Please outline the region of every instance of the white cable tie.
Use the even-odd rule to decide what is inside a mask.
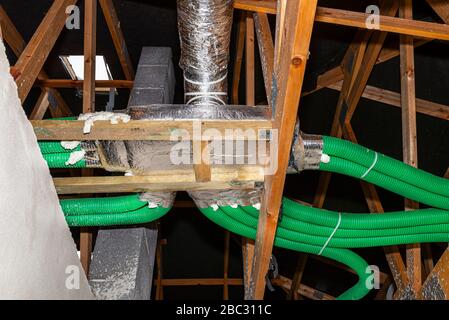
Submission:
[[[323,153],[321,156],[320,161],[323,163],[327,164],[329,163],[331,159],[329,155]]]
[[[328,239],[327,240],[323,246],[318,254],[320,257],[321,255],[333,237],[340,226],[342,217],[341,218],[341,214],[339,211],[339,218],[337,224],[335,228]]]
[[[378,154],[379,153],[375,152],[375,156],[374,160],[372,164],[368,169],[361,177],[361,179],[363,179],[370,173],[377,163],[378,159]]]

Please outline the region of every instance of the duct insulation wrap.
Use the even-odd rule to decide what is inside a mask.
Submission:
[[[186,104],[195,105],[227,105],[227,78],[230,40],[233,16],[233,0],[178,0],[178,24],[181,46],[181,57],[180,66],[184,72],[184,87]]]

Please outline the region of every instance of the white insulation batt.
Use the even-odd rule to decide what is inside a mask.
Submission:
[[[0,39],[0,299],[89,299],[93,298],[86,278],[78,258],[75,245],[63,215],[48,167],[42,157],[31,125],[27,119],[18,97],[16,85],[9,72],[9,63],[6,57],[4,43]]]

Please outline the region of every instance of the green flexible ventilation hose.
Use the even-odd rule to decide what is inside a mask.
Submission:
[[[78,145],[75,149],[71,150],[66,149],[62,146],[60,142],[48,141],[40,141],[38,142],[42,155],[48,154],[69,153],[76,151],[81,151],[81,145]]]
[[[348,141],[339,139],[332,137],[323,136],[323,153],[345,159],[368,168],[375,163],[372,169],[398,180],[402,181],[424,190],[447,197],[449,197],[449,180],[434,175],[422,170],[410,166],[402,162]]]
[[[391,177],[375,170],[368,171],[369,168],[360,165],[354,162],[339,158],[331,155],[329,163],[321,163],[320,168],[322,170],[346,175],[358,178],[381,187],[392,192],[399,194],[409,199],[434,207],[449,210],[449,198],[426,190],[416,186]],[[365,175],[366,171],[369,173]]]
[[[138,194],[133,195],[118,197],[61,200],[60,204],[67,222],[70,227],[94,226],[98,227],[122,225],[141,224],[151,222],[160,218],[169,212],[171,208],[165,208],[161,207],[153,208],[148,208],[148,201],[141,201]]]
[[[343,174],[364,180],[411,199],[439,209],[427,209],[405,212],[395,212],[382,215],[339,213],[305,206],[287,199],[283,201],[283,214],[279,222],[274,245],[284,248],[314,254],[320,254],[345,264],[356,272],[359,277],[358,283],[337,298],[342,299],[361,299],[371,290],[365,285],[371,275],[367,264],[361,257],[347,249],[428,242],[449,242],[449,210],[449,181],[407,165],[401,162],[349,142],[329,137],[323,137],[323,153],[329,155],[330,159],[320,164],[320,170]],[[159,219],[168,212],[170,208],[160,208],[150,209],[146,202],[140,201],[138,194],[124,197],[91,199],[61,200],[61,206],[70,226],[104,226],[145,223]],[[255,239],[257,230],[259,211],[252,207],[220,207],[216,209],[210,208],[200,209],[205,216],[222,227],[243,236]],[[58,144],[52,143],[40,143],[45,157],[51,167],[63,167],[71,154]],[[71,167],[82,167],[87,164],[83,160]]]
[[[342,249],[328,248],[322,252],[322,255],[344,264],[354,270],[359,275],[359,280],[356,285],[338,297],[338,299],[345,300],[355,300],[360,299],[370,292],[365,283],[371,273],[366,271],[369,270],[368,265],[362,258],[350,250]],[[249,226],[234,219],[221,210],[222,208],[216,211],[212,208],[204,208],[200,211],[213,222],[232,232],[248,238],[255,239],[257,226]],[[298,241],[294,241],[276,236],[275,241],[275,245],[287,249],[314,254],[318,254],[322,247],[312,245]],[[238,212],[238,210],[229,207],[230,211]]]
[[[74,168],[87,168],[87,164],[85,160],[83,159],[72,165],[68,165],[65,163],[69,160],[71,153],[51,153],[47,154],[43,154],[44,159],[47,163],[49,168],[53,169]]]
[[[101,227],[110,226],[129,225],[149,223],[159,219],[168,213],[171,208],[165,208],[161,207],[153,208],[149,208],[146,206],[136,210],[119,213],[110,213],[92,214],[70,215],[65,216],[67,222],[69,226],[74,227],[94,226]]]
[[[138,193],[133,195],[118,197],[93,198],[62,200],[60,202],[61,207],[66,215],[85,215],[109,213],[118,213],[132,211],[148,206],[148,201],[140,201]]]

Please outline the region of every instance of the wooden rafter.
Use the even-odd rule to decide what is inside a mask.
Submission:
[[[126,79],[129,80],[134,80],[135,74],[134,68],[127,48],[124,36],[122,31],[120,22],[112,0],[99,0],[100,5],[105,17],[108,27],[110,31],[115,48]]]
[[[118,140],[139,140],[170,141],[172,138],[172,130],[186,130],[192,140],[194,136],[194,129],[191,120],[183,120],[169,122],[162,120],[132,120],[127,123],[122,123],[112,124],[108,121],[96,121],[89,134],[83,133],[84,121],[37,120],[31,121],[38,140],[67,141],[73,140],[77,141],[82,140],[107,140],[111,141]],[[234,130],[233,135],[229,138],[240,139],[247,139],[260,140],[258,137],[245,135],[245,130],[249,129],[257,131],[260,130],[272,130],[272,124],[270,120],[233,120],[225,121],[205,119],[201,124],[202,130],[215,129],[225,136],[226,130]],[[236,130],[240,128],[243,132]]]
[[[255,188],[255,182],[259,182],[263,181],[263,176],[259,175],[250,174],[242,178],[236,178],[238,171],[213,174],[213,181],[204,183],[196,182],[193,175],[184,174],[181,181],[176,175],[176,171],[170,174],[164,174],[145,176],[126,177],[122,176],[88,177],[54,178],[54,183],[58,194],[62,195],[67,194],[123,193],[140,192],[195,191],[218,190],[242,190]],[[250,178],[253,176],[257,181]]]
[[[264,80],[265,88],[268,103],[271,107],[272,101],[272,80],[274,68],[274,46],[268,18],[267,14],[261,13],[254,13],[254,17],[255,27],[257,38],[261,61]]]
[[[440,0],[426,0],[427,2],[442,20],[445,24],[449,24],[449,2]]]
[[[401,94],[399,93],[376,87],[367,85],[365,89],[362,96],[363,98],[382,103],[387,105],[401,108]],[[441,104],[418,98],[416,101],[416,112],[444,120],[449,120],[449,106]],[[341,91],[342,89],[342,82],[339,82],[332,85],[326,87],[334,90]]]
[[[43,20],[30,41],[20,56],[15,66],[20,74],[16,81],[18,88],[19,97],[22,102],[25,100],[44,64],[48,56],[63,28],[65,24],[67,15],[65,10],[68,6],[76,4],[78,0],[59,0],[54,1]]]
[[[357,140],[350,123],[352,116],[363,93],[367,84],[369,77],[374,66],[377,62],[386,36],[386,32],[375,32],[367,44],[367,39],[360,41],[363,35],[358,35],[353,43],[355,47],[350,47],[345,58],[350,63],[342,65],[345,75],[339,100],[334,120],[331,134],[339,137],[343,136],[356,144]],[[404,263],[397,247],[386,247],[384,249],[389,265],[398,288],[403,288],[408,280]],[[361,184],[370,212],[379,213],[383,212],[383,208],[375,188],[373,185],[362,182]],[[322,206],[324,202],[324,198],[330,181],[330,174],[323,173],[320,177],[318,188],[314,203],[317,206]],[[393,16],[396,14],[399,5],[393,1],[383,1],[381,9],[383,15]]]
[[[277,156],[277,170],[274,175],[266,177],[265,190],[259,219],[249,294],[246,298],[255,299],[262,299],[265,291],[265,276],[268,271],[281,203],[287,168],[302,86],[309,50],[317,1],[306,0],[280,0],[279,12],[277,17],[278,21],[276,31],[275,61],[279,61],[275,66],[275,76],[278,88],[276,101],[273,106],[275,114],[274,121],[274,128],[278,130],[278,139],[279,143]]]
[[[83,98],[83,105],[82,109],[83,113],[95,112],[95,102],[96,90],[95,86],[96,74],[96,44],[97,22],[97,0],[85,0],[84,3],[85,8],[84,17],[84,65]],[[89,270],[91,259],[91,255],[93,247],[92,240],[92,230],[89,228],[81,228],[80,237],[80,258],[86,274],[89,274]],[[93,169],[82,169],[81,174],[83,178],[82,179],[93,175]]]
[[[82,80],[55,79],[45,79],[37,81],[36,85],[46,88],[79,88],[79,89],[83,88],[85,82]],[[125,80],[95,80],[95,88],[116,88],[121,89],[132,88],[134,83],[133,81]]]
[[[303,93],[303,97],[326,87],[331,87],[335,85],[344,79],[344,74],[343,70],[341,66],[337,66],[329,70],[318,76],[317,81],[315,88]],[[384,47],[381,52],[375,65],[383,63],[399,56],[399,49]],[[416,40],[415,38],[414,44],[415,48],[419,47],[431,41],[427,39],[422,39]]]
[[[415,75],[413,37],[401,34],[400,39],[400,61],[401,83],[402,126],[403,156],[404,162],[412,166],[417,167],[418,161],[416,115]],[[421,277],[421,251],[420,244],[407,245],[407,267],[408,277],[415,295],[420,291],[422,282]],[[412,0],[400,0],[399,16],[404,19],[413,19],[413,13]],[[418,203],[405,199],[405,210],[413,210],[418,208]]]
[[[72,113],[68,106],[58,91],[50,88],[42,88],[42,92],[30,116],[30,119],[35,120],[42,120],[49,106],[50,107],[50,111],[53,117],[59,117],[70,116]],[[0,4],[0,23],[5,31],[5,41],[10,47],[13,53],[18,57],[22,54],[26,46],[26,44],[23,38]],[[38,75],[38,79],[43,80],[49,79],[44,70],[41,70]]]
[[[251,13],[249,12],[244,14],[245,16],[245,81],[245,100],[247,106],[255,106],[255,42],[254,19]],[[244,285],[245,295],[249,294],[250,286],[250,278],[251,276],[255,244],[254,240],[242,237],[242,255],[244,267],[243,266],[244,276]]]
[[[94,112],[95,110],[95,84],[96,46],[97,13],[97,0],[85,0],[85,11],[84,34],[84,71],[83,94],[83,113]]]
[[[252,14],[248,13],[246,16],[246,37],[245,42],[246,46],[245,50],[246,56],[245,62],[246,92],[246,105],[251,106],[255,105],[255,51],[254,40],[255,42],[254,33],[254,20]]]
[[[449,40],[449,26],[437,23],[432,23],[421,21],[404,19],[385,16],[381,16],[378,30],[388,32],[402,34],[431,39]],[[327,23],[364,29],[368,29],[366,22],[370,17],[370,14],[352,11],[331,8],[317,7],[315,19],[318,22]],[[240,9],[265,13],[276,14],[276,2],[271,0],[236,0],[233,7]]]
[[[231,100],[233,104],[238,105],[239,103],[239,88],[241,72],[242,68],[243,58],[245,44],[246,26],[246,12],[241,12],[240,15],[237,27],[237,33],[236,48],[234,60],[233,75],[232,84],[232,88],[231,92],[232,96]]]

